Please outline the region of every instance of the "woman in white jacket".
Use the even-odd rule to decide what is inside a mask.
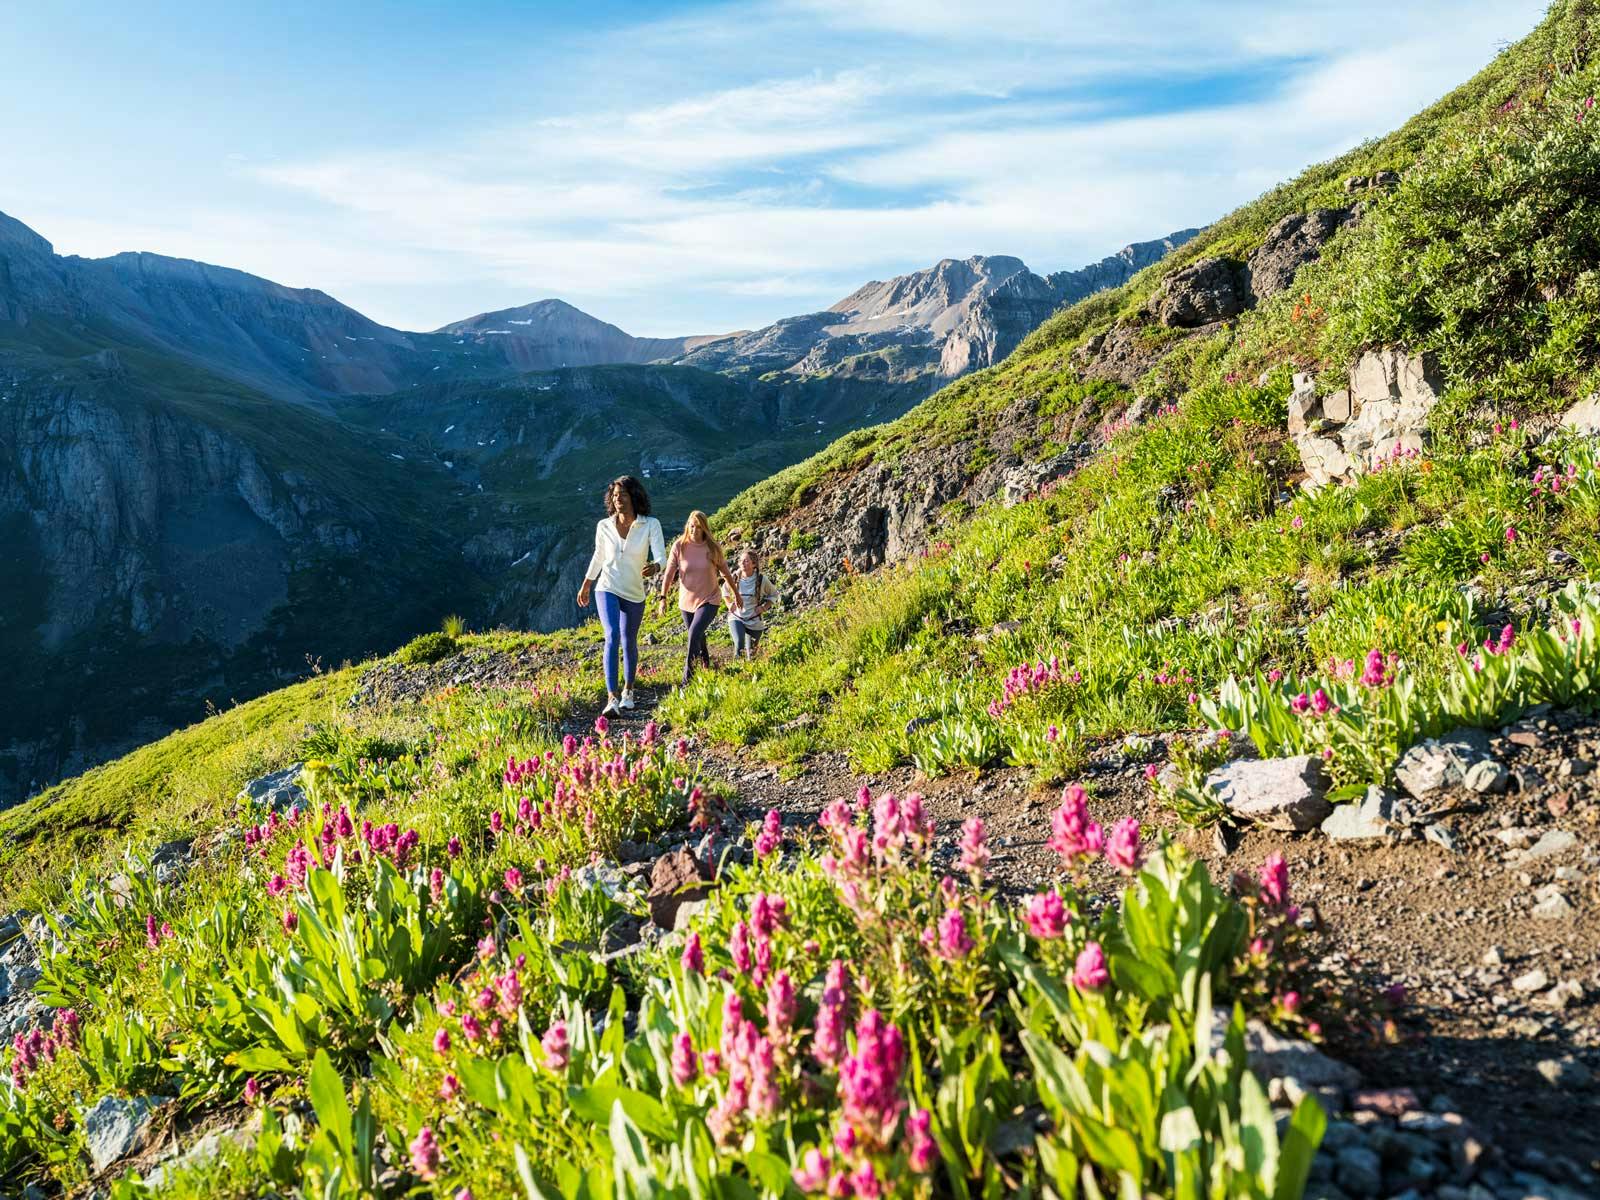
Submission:
[[[621,476],[608,485],[605,500],[608,515],[597,523],[594,550],[576,599],[579,607],[586,607],[595,591],[604,635],[604,667],[608,699],[604,710],[608,715],[635,708],[633,692],[638,660],[638,636],[645,609],[646,593],[645,579],[658,571],[666,556],[661,525],[650,513],[650,500],[641,483],[632,476]],[[619,690],[618,654],[622,659],[622,683]]]

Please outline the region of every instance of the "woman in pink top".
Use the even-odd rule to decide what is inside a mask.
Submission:
[[[719,588],[724,581],[737,592],[737,586],[721,548],[710,532],[706,513],[695,509],[689,516],[682,535],[674,542],[669,554],[661,590],[663,610],[668,602],[668,593],[674,582],[679,584],[679,607],[689,634],[682,682],[685,686],[690,682],[697,659],[709,667],[711,662],[706,638],[719,609]]]

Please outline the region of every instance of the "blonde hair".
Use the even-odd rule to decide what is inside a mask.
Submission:
[[[722,548],[710,531],[707,514],[700,510],[693,510],[688,517],[679,541],[705,541],[713,560],[726,561]]]

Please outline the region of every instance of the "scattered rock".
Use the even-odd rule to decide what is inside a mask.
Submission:
[[[1320,758],[1312,755],[1230,762],[1207,775],[1206,784],[1232,814],[1271,829],[1293,832],[1305,832],[1315,828],[1332,813],[1332,807],[1326,799],[1328,783]]]
[[[1352,478],[1394,452],[1420,451],[1426,445],[1428,416],[1437,401],[1442,382],[1432,357],[1408,355],[1394,348],[1366,352],[1351,365],[1349,393],[1338,393],[1319,402],[1303,396],[1298,402],[1298,421],[1303,431],[1294,437],[1311,487]]]
[[[1349,1107],[1353,1110],[1364,1110],[1377,1112],[1390,1117],[1398,1118],[1407,1113],[1419,1110],[1421,1106],[1415,1091],[1410,1088],[1388,1088],[1384,1089],[1363,1089],[1352,1092],[1348,1098]]]
[[[238,793],[238,800],[258,809],[282,812],[304,804],[305,794],[299,782],[303,769],[303,763],[296,763],[284,769],[251,780]]]
[[[1307,1090],[1337,1089],[1341,1094],[1359,1086],[1362,1077],[1355,1068],[1331,1058],[1309,1042],[1281,1036],[1258,1020],[1247,1022],[1245,1040],[1249,1066],[1264,1080],[1294,1078]],[[1220,1009],[1213,1036],[1219,1048],[1226,1029],[1228,1014]]]
[[[1564,1011],[1573,1004],[1581,1002],[1585,994],[1582,986],[1577,980],[1569,979],[1556,984],[1545,996],[1546,1002],[1557,1011]]]
[[[1500,794],[1505,792],[1509,786],[1510,772],[1499,762],[1491,758],[1485,758],[1474,763],[1464,772],[1463,785],[1467,790],[1480,794]]]
[[[1582,434],[1592,436],[1600,433],[1600,393],[1594,393],[1575,404],[1562,416],[1561,423],[1563,428]]]
[[[1577,836],[1565,830],[1550,830],[1541,836],[1537,842],[1517,856],[1515,863],[1520,866],[1539,861],[1563,853],[1577,845]]]
[[[1377,786],[1369,786],[1362,802],[1337,805],[1331,815],[1322,822],[1321,831],[1331,839],[1371,840],[1389,836],[1393,832],[1395,798],[1392,792]]]
[[[1463,786],[1467,771],[1477,762],[1489,757],[1488,739],[1481,729],[1459,728],[1437,739],[1427,739],[1407,750],[1395,766],[1396,779],[1408,794],[1420,800],[1443,788]]]
[[[105,1096],[82,1115],[82,1127],[87,1149],[97,1174],[142,1145],[157,1109],[169,1101],[164,1097],[140,1097],[129,1099],[116,1096]]]
[[[1447,851],[1452,853],[1456,852],[1458,848],[1456,836],[1449,826],[1441,823],[1429,823],[1423,830],[1426,839],[1440,846]]]
[[[704,899],[711,889],[712,868],[704,864],[686,849],[681,848],[657,859],[652,867],[650,888],[647,899],[651,920],[660,928],[670,930],[675,928],[679,908],[686,902]]]
[[[1561,1057],[1543,1060],[1538,1063],[1536,1068],[1540,1075],[1552,1086],[1564,1089],[1586,1089],[1593,1081],[1593,1076],[1588,1067],[1570,1054]]]
[[[1542,991],[1549,985],[1547,973],[1538,967],[1512,980],[1512,989],[1523,994]]]
[[[1338,1152],[1336,1157],[1335,1180],[1348,1194],[1358,1197],[1374,1197],[1380,1195],[1383,1187],[1382,1160],[1378,1153],[1364,1146],[1350,1146]]]
[[[1533,917],[1542,920],[1561,920],[1569,918],[1574,914],[1574,908],[1561,891],[1553,886],[1547,889],[1541,889],[1537,902],[1530,912]]]
[[[1248,296],[1253,304],[1288,288],[1301,266],[1320,257],[1323,245],[1355,215],[1352,208],[1334,209],[1320,208],[1307,213],[1293,213],[1282,218],[1269,231],[1260,246],[1248,256],[1246,265]]]

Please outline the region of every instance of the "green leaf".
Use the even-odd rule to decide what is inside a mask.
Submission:
[[[349,1153],[353,1145],[352,1130],[352,1117],[343,1080],[333,1066],[325,1050],[318,1049],[314,1060],[308,1083],[309,1096],[319,1124],[329,1135],[341,1152]]]
[[[1259,1180],[1269,1183],[1275,1177],[1277,1169],[1278,1147],[1275,1119],[1265,1091],[1252,1071],[1247,1070],[1241,1078],[1239,1103],[1240,1139],[1245,1153],[1247,1170]]]
[[[248,1073],[269,1072],[293,1073],[296,1068],[294,1063],[280,1051],[269,1047],[257,1046],[237,1051],[227,1056],[226,1061]]]
[[[1272,1200],[1298,1200],[1304,1191],[1313,1159],[1326,1130],[1327,1119],[1320,1102],[1308,1095],[1303,1096],[1293,1112],[1281,1146]]]
[[[568,1103],[574,1115],[597,1124],[605,1123],[616,1109],[623,1111],[633,1125],[657,1142],[670,1143],[676,1139],[677,1130],[666,1107],[658,1100],[642,1092],[615,1084],[593,1084],[586,1088],[568,1088]]]

